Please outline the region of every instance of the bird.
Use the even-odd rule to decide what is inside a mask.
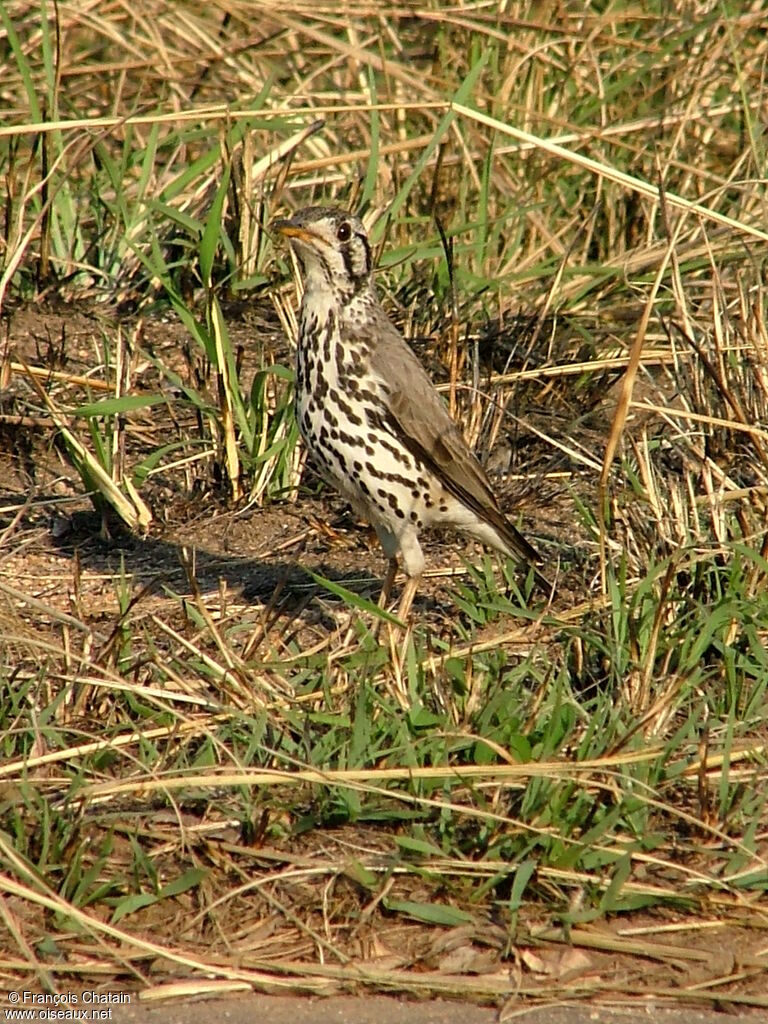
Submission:
[[[376,291],[370,241],[360,217],[337,207],[311,206],[271,223],[272,230],[287,240],[297,259],[303,292],[299,311],[295,369],[295,405],[300,434],[321,475],[337,489],[359,516],[373,525],[389,564],[378,605],[386,609],[400,562],[407,578],[396,615],[406,623],[426,563],[419,539],[423,530],[434,527],[455,529],[533,568],[537,582],[548,590],[551,584],[535,566],[542,561],[537,551],[503,513],[480,462],[469,447],[418,358],[386,314]]]

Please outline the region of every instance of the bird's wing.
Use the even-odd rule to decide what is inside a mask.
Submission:
[[[373,371],[385,382],[389,390],[388,406],[393,430],[412,454],[437,476],[450,493],[493,527],[511,550],[533,565],[541,560],[536,550],[504,515],[499,507],[488,480],[479,462],[468,446],[418,359],[391,322],[382,314],[366,339],[372,346],[371,362]]]

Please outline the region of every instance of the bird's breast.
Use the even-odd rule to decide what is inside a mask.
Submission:
[[[317,460],[336,480],[360,448],[365,449],[368,419],[382,407],[385,387],[370,375],[369,346],[356,344],[354,337],[346,337],[336,310],[314,306],[302,310],[296,368],[296,406],[299,425],[304,441]]]
[[[296,389],[297,416],[302,437],[319,471],[345,496],[362,515],[399,536],[403,529],[417,529],[450,516],[453,503],[439,482],[432,480],[429,472],[393,428],[390,388],[371,367],[372,349],[364,331],[358,333],[331,310],[324,320],[311,308],[303,312],[297,356]]]

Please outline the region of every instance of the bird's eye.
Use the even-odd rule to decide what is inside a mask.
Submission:
[[[349,240],[351,236],[351,228],[348,222],[344,221],[339,226],[337,230],[337,239],[341,242],[345,242]]]

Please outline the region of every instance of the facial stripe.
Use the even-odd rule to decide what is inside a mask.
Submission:
[[[355,293],[366,284],[370,274],[371,262],[371,253],[369,244],[364,234],[355,234],[349,242],[340,246],[340,250],[347,278],[353,283]]]
[[[361,241],[365,255],[365,260],[364,273],[367,277],[371,270],[371,249],[367,238],[365,234],[358,234],[356,237]]]
[[[345,269],[347,276],[351,281],[356,282],[358,276],[355,272],[353,264],[351,247],[348,243],[341,246],[341,253],[343,260]]]

